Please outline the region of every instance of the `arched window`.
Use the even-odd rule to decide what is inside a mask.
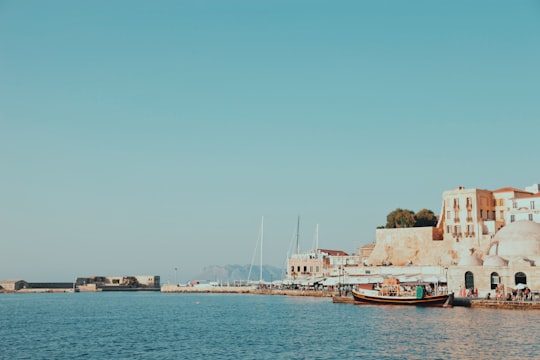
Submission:
[[[468,271],[465,274],[465,288],[468,289],[474,289],[474,276],[472,272]]]
[[[497,288],[497,287],[500,282],[500,278],[498,273],[496,272],[492,272],[490,276],[491,289],[493,290]]]
[[[527,278],[525,273],[521,272],[517,272],[515,275],[515,285],[520,284],[518,283],[527,284]]]

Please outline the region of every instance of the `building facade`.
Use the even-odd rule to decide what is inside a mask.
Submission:
[[[294,279],[301,277],[309,276],[322,277],[327,276],[334,266],[336,265],[337,259],[341,259],[343,262],[343,257],[350,255],[340,250],[334,250],[318,249],[309,252],[298,254],[294,254],[288,259],[287,272],[287,277]]]
[[[497,295],[506,298],[514,290],[519,287],[527,287],[532,290],[540,290],[540,224],[527,220],[519,220],[507,225],[494,236],[492,244],[487,255],[481,258],[474,253],[462,257],[456,266],[448,267],[448,284],[450,289],[463,295],[463,290],[477,290],[479,296],[485,297],[489,293],[494,299]]]

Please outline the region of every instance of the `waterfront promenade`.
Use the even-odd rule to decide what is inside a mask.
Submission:
[[[214,293],[256,294],[294,296],[326,297],[333,297],[337,292],[325,290],[321,291],[316,290],[286,289],[272,287],[274,288],[259,288],[248,286],[181,286],[173,284],[166,284],[161,287],[161,293]]]
[[[273,288],[260,288],[249,286],[181,286],[173,284],[166,284],[161,287],[160,291],[165,294],[180,293],[191,293],[240,294],[267,295],[306,297],[323,297],[332,298],[332,302],[346,304],[354,304],[354,299],[350,296],[340,296],[337,290],[313,290]],[[540,301],[535,300],[519,301],[512,300],[506,301],[490,299],[462,298],[456,297],[453,302],[453,306],[476,308],[507,309],[540,310]],[[73,289],[22,289],[15,291],[0,290],[0,293],[59,293],[74,292]]]
[[[537,310],[540,310],[540,301],[518,301],[510,300],[506,301],[489,299],[491,300],[482,299],[460,298],[454,298],[452,306],[476,308],[507,309]],[[334,296],[332,299],[334,303],[351,304],[355,303],[353,298],[349,296],[345,297],[341,296]]]
[[[475,308],[485,308],[508,309],[540,310],[540,301],[534,300],[524,300],[526,301],[514,300],[476,299],[466,298],[455,298],[453,302],[453,306],[461,306]]]

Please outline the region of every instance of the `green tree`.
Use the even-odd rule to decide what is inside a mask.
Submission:
[[[433,211],[426,209],[421,209],[415,216],[415,227],[426,227],[430,226],[433,227],[437,225],[438,220],[436,216],[433,212]]]
[[[416,221],[415,219],[415,215],[414,211],[398,208],[387,215],[387,221],[386,228],[400,228],[413,227]]]

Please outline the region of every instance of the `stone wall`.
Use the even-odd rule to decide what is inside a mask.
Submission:
[[[453,249],[453,242],[449,240],[434,240],[434,232],[438,229],[431,227],[421,227],[417,228],[376,229],[376,244],[374,249],[368,260],[370,265],[380,265],[390,263],[397,266],[404,266],[410,263],[417,265],[449,265],[453,262],[457,261],[458,255]]]

